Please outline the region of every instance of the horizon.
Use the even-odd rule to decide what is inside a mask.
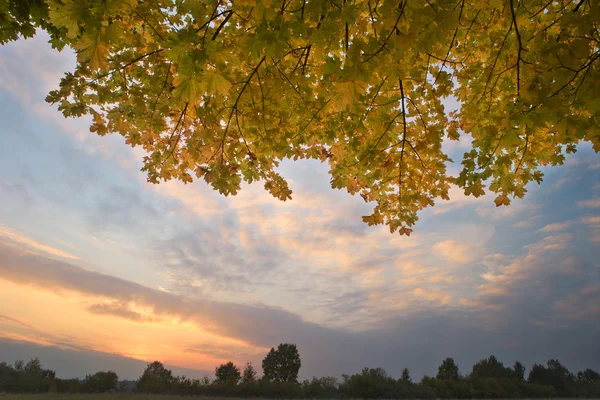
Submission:
[[[48,91],[57,88],[61,75],[76,65],[72,51],[54,52],[41,32],[33,38],[0,46],[0,112],[4,143],[0,150],[0,330],[0,354],[44,354],[39,360],[60,375],[92,366],[115,364],[114,370],[137,380],[139,367],[156,360],[180,371],[213,371],[215,366],[230,360],[240,366],[250,360],[260,372],[261,360],[270,348],[286,342],[297,344],[302,359],[301,378],[357,373],[364,367],[381,367],[396,378],[406,366],[415,378],[434,374],[443,358],[454,357],[461,371],[493,353],[509,367],[517,360],[527,366],[556,358],[571,370],[600,369],[600,196],[600,160],[589,144],[579,145],[577,154],[568,155],[564,166],[542,169],[545,175],[542,185],[530,184],[525,199],[515,199],[509,207],[496,208],[492,196],[466,197],[454,186],[449,199],[419,213],[420,220],[411,237],[391,235],[386,227],[365,225],[360,218],[372,208],[359,197],[330,188],[326,165],[316,161],[282,162],[279,171],[290,180],[292,201],[276,201],[259,184],[245,185],[237,196],[224,198],[202,182],[149,184],[140,169],[143,151],[125,146],[122,136],[99,137],[89,132],[89,118],[67,119],[43,101]],[[456,162],[449,167],[453,173],[470,142],[464,134],[459,142],[444,142],[445,149]]]
[[[135,377],[129,376],[123,377],[117,373],[119,381],[136,382],[143,375],[143,371],[152,361],[148,362],[141,360],[125,357],[115,354],[110,354],[92,351],[88,351],[94,359],[93,363],[92,370],[83,372],[81,370],[81,365],[76,366],[80,374],[61,374],[57,370],[57,378],[64,379],[74,379],[83,380],[88,376],[100,371],[110,371],[117,372],[118,368],[112,368],[108,366],[110,362],[119,359],[124,359],[131,364],[136,364],[131,368],[140,371],[139,376]],[[5,363],[11,365],[18,361],[28,361],[32,359],[36,359],[40,360],[41,366],[46,369],[54,370],[51,365],[44,364],[43,359],[48,350],[57,350],[49,346],[43,346],[38,344],[24,343],[14,343],[0,338],[0,350],[5,351],[8,349],[8,354],[22,354],[17,352],[22,351],[26,354],[34,354],[33,356],[23,357],[18,356],[11,361],[4,360],[0,360],[0,363]],[[164,365],[164,367],[172,371],[175,376],[183,376],[192,379],[201,379],[207,377],[211,379],[211,381],[215,379],[215,371],[206,371],[178,367],[176,366]],[[417,377],[414,376],[409,368],[407,368],[412,377],[413,382],[419,382],[428,377],[435,377],[437,371],[432,371]],[[523,365],[525,369],[525,377],[530,372],[533,365],[540,365],[545,366],[546,362],[551,360],[535,362],[529,366]],[[459,373],[461,377],[466,377],[471,374],[474,365],[467,370],[459,368]],[[502,360],[497,360],[507,368],[514,366],[519,360],[512,362],[506,362]],[[300,380],[308,380],[312,378],[321,378],[321,376],[310,376],[299,373]],[[361,370],[345,373],[334,377],[339,379],[346,375],[360,374]],[[103,357],[105,362],[98,366],[97,359],[93,355],[95,352],[97,356]],[[487,356],[480,358],[477,362],[483,361],[495,355],[491,354]],[[252,365],[259,371],[261,370],[261,365]],[[387,375],[395,379],[400,379],[400,376]],[[570,370],[575,376],[578,371]],[[379,368],[375,366],[360,368]],[[262,374],[258,374],[257,378],[261,378]],[[242,365],[236,365],[241,369]],[[582,371],[589,368],[581,368]],[[220,366],[216,364],[215,369]],[[73,369],[73,365],[68,369]],[[41,352],[42,357],[38,356]]]

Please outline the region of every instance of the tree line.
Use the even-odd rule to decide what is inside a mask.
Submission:
[[[511,367],[506,366],[493,355],[476,363],[469,374],[461,374],[458,366],[452,358],[447,358],[441,363],[435,376],[425,376],[418,382],[413,380],[408,369],[404,368],[399,378],[391,377],[383,368],[365,368],[359,373],[337,377],[314,377],[310,380],[298,381],[298,374],[301,367],[301,360],[296,345],[284,343],[270,350],[262,362],[263,376],[259,378],[253,363],[247,363],[242,369],[230,361],[215,367],[215,378],[191,379],[185,376],[177,376],[159,361],[149,363],[137,381],[119,381],[116,373],[112,371],[101,371],[81,379],[59,379],[53,370],[44,369],[37,357],[26,363],[18,360],[11,365],[4,362],[0,363],[0,392],[104,393],[108,391],[188,395],[279,398],[355,398],[370,399],[393,398],[402,399],[415,398],[424,399],[447,398],[546,398],[557,397],[600,398],[600,374],[590,368],[573,374],[556,359],[549,360],[546,365],[534,364],[526,375],[526,368],[518,361]]]

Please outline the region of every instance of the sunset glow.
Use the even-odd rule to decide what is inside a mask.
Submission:
[[[72,52],[53,53],[42,33],[33,39],[0,47],[0,130],[3,141],[0,151],[0,352],[11,360],[37,355],[62,376],[84,376],[88,365],[76,360],[105,358],[123,378],[136,379],[143,364],[156,360],[198,376],[212,374],[216,365],[231,360],[240,366],[251,360],[257,367],[270,348],[284,342],[296,343],[302,358],[301,377],[355,373],[363,367],[383,367],[396,377],[408,365],[415,377],[433,373],[442,359],[450,355],[466,366],[493,353],[510,364],[518,357],[526,365],[557,357],[572,369],[600,367],[600,158],[585,144],[559,168],[546,168],[543,185],[528,185],[529,194],[509,207],[495,208],[493,196],[467,197],[454,186],[450,198],[421,213],[419,225],[410,237],[391,235],[386,227],[369,227],[360,220],[372,207],[357,196],[330,188],[326,165],[313,161],[281,163],[280,172],[290,180],[293,200],[281,203],[264,191],[260,183],[243,187],[237,196],[224,198],[201,181],[187,185],[177,182],[150,185],[140,170],[143,151],[124,146],[121,136],[99,137],[88,132],[89,119],[67,119],[43,101],[47,92],[57,86],[62,73],[75,65]],[[448,153],[459,157],[470,144],[458,141],[446,143]]]

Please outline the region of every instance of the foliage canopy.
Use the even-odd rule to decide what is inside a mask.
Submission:
[[[453,358],[447,357],[438,368],[437,379],[442,380],[446,380],[455,381],[459,379],[460,377],[459,369],[455,362]]]
[[[234,385],[238,383],[241,378],[241,374],[240,370],[233,362],[229,361],[229,362],[222,364],[215,368],[215,374],[216,382],[223,384],[227,384]]]
[[[301,367],[301,359],[297,348],[295,344],[283,343],[276,348],[272,348],[262,361],[263,376],[267,381],[282,382],[297,382],[299,371]]]
[[[449,184],[457,184],[468,195],[481,196],[486,188],[495,194],[498,207],[524,195],[527,182],[543,180],[540,166],[562,164],[566,153],[573,152],[580,141],[591,142],[595,151],[600,151],[599,46],[600,7],[597,0],[328,0],[0,0],[0,43],[33,35],[37,27],[48,30],[54,48],[72,47],[77,53],[77,65],[46,98],[66,116],[93,115],[92,133],[121,133],[130,146],[141,146],[147,153],[143,169],[152,183],[175,178],[187,182],[201,178],[224,195],[236,194],[242,182],[263,181],[266,190],[279,200],[291,199],[291,189],[276,169],[281,159],[316,159],[329,163],[332,187],[360,195],[375,206],[372,214],[362,219],[369,224],[387,224],[391,231],[409,235],[418,211],[448,197]],[[456,140],[465,133],[473,137],[472,149],[464,154],[461,173],[451,177],[445,168],[450,159],[441,148],[444,138]],[[442,101],[450,95],[460,103],[460,110],[446,113]]]

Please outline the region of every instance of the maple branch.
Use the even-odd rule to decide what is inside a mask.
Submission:
[[[498,52],[490,70],[490,72],[487,80],[481,97],[478,102],[479,103],[483,98],[486,94],[488,86],[494,71],[496,65],[503,48],[512,29],[512,22],[511,20],[511,24],[505,36]]]
[[[426,0],[426,3],[437,13],[438,11],[434,6],[429,0]]]
[[[571,103],[572,107],[574,105],[578,92],[586,78],[590,70],[590,68],[586,68],[586,70],[583,76],[575,90],[573,94],[573,100]]]
[[[220,24],[211,39],[213,41],[215,40],[224,26],[228,21],[232,15],[233,13],[230,9],[227,15],[223,21]]]
[[[376,41],[377,39],[378,41],[377,32],[374,25],[375,23],[373,15],[373,10],[371,7],[370,0],[368,3],[369,11],[371,22],[371,26],[373,30]]]
[[[287,82],[298,95],[302,100],[304,100],[303,96],[293,84],[290,80],[280,69],[274,59],[273,61],[274,65],[278,71],[279,73]]]
[[[405,141],[407,142],[415,154],[422,165],[424,169],[424,172],[428,172],[429,170],[429,168],[424,162],[421,158],[418,152],[409,140]]]
[[[152,111],[150,120],[151,128],[152,130],[152,123],[153,119],[156,109],[157,104],[166,86],[170,72],[171,67],[172,63],[170,62],[169,61],[168,70],[166,76],[160,91],[154,103]]]
[[[599,58],[600,58],[600,52],[598,52],[593,55],[589,57],[588,58],[580,68],[580,69],[574,71],[575,73],[571,79],[552,94],[549,98],[552,98],[573,82],[581,71],[589,69],[590,66]],[[586,73],[581,81],[579,86],[581,86],[581,84],[587,75],[587,70]]]
[[[309,46],[304,47],[302,52],[298,58],[297,62],[294,68],[290,74],[290,77],[294,77],[293,76],[295,72],[300,66],[302,62],[303,58],[304,60],[303,72],[304,72],[304,68],[306,64],[305,54],[308,48],[309,53],[311,45],[307,45]],[[280,61],[279,59],[278,63]]]
[[[449,57],[455,40],[457,35],[461,20],[464,7],[464,0],[461,3],[461,8],[458,19],[458,24],[455,29],[453,36],[446,55],[444,59],[436,77],[433,84],[435,85],[441,74]]]
[[[449,47],[447,53],[445,57],[442,61],[442,64],[435,79],[433,83],[435,85],[441,74],[450,55],[454,41],[456,38],[458,32],[459,26],[457,26],[455,30]],[[435,58],[437,57],[432,57]]]
[[[551,0],[541,8],[534,14],[528,17],[530,18],[530,19],[535,17],[541,13],[551,4],[556,0]]]
[[[471,22],[466,32],[465,33],[464,39],[466,42],[467,37],[471,30],[481,11],[481,9],[479,9],[477,13]],[[551,0],[553,1],[555,0]]]
[[[479,170],[482,170],[486,168],[492,160],[500,145],[503,138],[504,138],[506,131],[504,131],[498,140],[498,142],[495,147],[493,152],[489,155],[487,156],[489,157],[487,161],[485,162],[483,166],[479,167]]]
[[[300,54],[299,58],[302,58],[307,48],[311,46],[309,45],[307,46],[293,48],[284,54],[279,60],[275,61],[274,60],[274,64],[278,64],[279,63],[286,57],[291,54],[297,55],[296,54],[297,52],[301,50],[303,51]],[[290,43],[288,41],[288,45],[291,47]]]
[[[294,139],[300,135],[304,132],[305,132],[308,127],[317,116],[321,110],[325,108],[325,106],[332,100],[330,99],[329,99],[315,112],[305,127],[299,132],[295,135],[293,136],[293,140]]]
[[[526,141],[523,153],[522,153],[521,157],[514,174],[517,175],[518,171],[521,166],[528,149],[528,139],[529,135],[530,134],[526,133]]]
[[[346,53],[348,52],[349,42],[349,27],[347,22],[345,25],[345,47]]]
[[[186,113],[189,103],[186,103],[184,108],[180,115],[179,119],[176,125],[169,138],[168,143],[170,144],[171,141],[173,136],[178,129]],[[177,146],[180,140],[182,134],[178,134],[177,140],[168,156],[162,161],[161,166],[170,158]]]
[[[131,6],[130,6],[138,16],[139,17],[157,34],[160,39],[164,41],[164,39],[162,35],[154,28],[152,24],[151,24],[140,14],[139,13],[136,8],[134,8]]]
[[[238,130],[247,149],[248,155],[251,158],[249,159],[253,159],[255,158],[254,154],[251,150],[243,134],[241,127],[239,123],[238,109],[236,107],[235,112],[236,120],[236,124],[238,128]]]
[[[221,16],[232,11],[233,10],[227,10],[223,11],[218,14],[215,13],[217,12],[219,5],[220,7],[220,2],[218,2],[213,11],[210,18],[195,31],[196,34],[200,32],[201,30],[205,28],[214,20],[220,16]]]
[[[220,146],[221,150],[221,162],[223,163],[224,152],[224,148],[226,136],[229,129],[231,120],[234,113],[237,109],[238,104],[245,90],[249,85],[251,80],[265,60],[267,56],[263,56],[258,64],[252,71],[248,78],[245,82],[236,99],[233,106],[228,118],[227,124],[224,131]]]
[[[265,118],[265,97],[264,93],[260,76],[260,73],[258,73],[257,76],[258,81],[261,92],[262,110],[261,114],[264,130],[265,130],[265,134],[268,134]]]
[[[517,98],[520,94],[520,62],[522,61],[521,54],[523,50],[522,41],[518,28],[515,11],[513,6],[514,0],[510,0],[510,6],[512,17],[512,25],[514,25],[516,34],[518,41],[518,50],[516,66],[517,70]]]
[[[425,132],[427,132],[427,125],[424,120],[420,111],[415,103],[410,97],[406,97],[411,103],[417,112],[418,115],[424,127]]]
[[[345,24],[345,56],[347,57],[348,50],[349,44],[349,27],[347,21]],[[345,7],[346,1],[346,0],[343,0],[343,4]]]
[[[399,82],[402,99],[401,103],[402,105],[403,129],[403,135],[399,166],[399,201],[402,196],[402,165],[406,140],[406,120],[405,97],[402,80],[399,78]]]
[[[377,90],[369,106],[367,107],[366,112],[362,119],[362,121],[364,121],[368,115],[373,106],[376,99],[379,94],[382,87],[388,79],[389,75],[387,76],[386,76],[377,89]]]
[[[100,80],[117,72],[119,72],[145,58],[158,53],[164,50],[165,49],[158,49],[138,57],[133,60],[122,66],[102,74],[91,81],[87,82],[86,85],[89,84],[94,83]]]
[[[312,46],[312,44],[308,45],[304,62],[302,69],[304,75],[305,69],[307,65],[308,60]]]
[[[362,62],[367,62],[379,54],[385,47],[387,43],[391,37],[393,33],[397,31],[397,26],[401,18],[404,14],[404,11],[407,0],[405,0],[401,3],[400,8],[400,12],[393,27],[381,46],[380,47],[376,52],[372,54],[365,60]]]
[[[387,126],[385,130],[381,136],[378,139],[376,143],[370,151],[375,150],[392,125],[399,116],[402,115],[402,111],[395,116],[394,117]]]
[[[579,9],[585,2],[585,0],[580,0],[579,2],[573,10],[573,11],[571,12],[576,13]]]

